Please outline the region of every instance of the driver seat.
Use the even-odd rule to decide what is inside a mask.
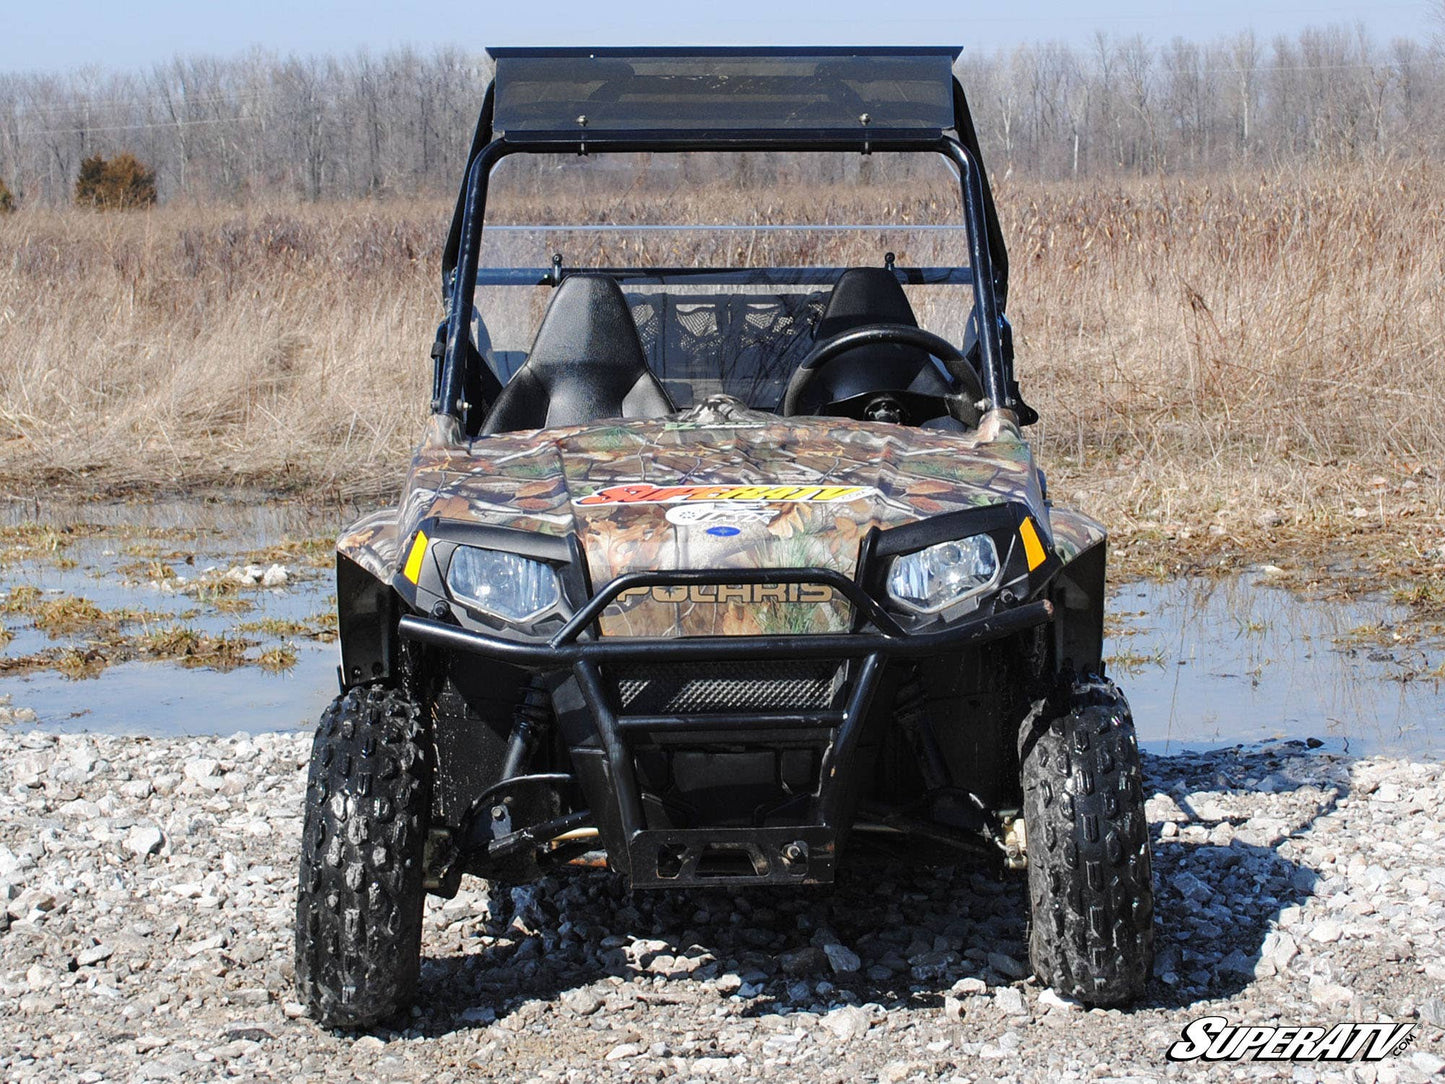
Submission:
[[[676,413],[676,407],[649,368],[630,310],[617,282],[607,275],[576,274],[567,276],[558,287],[539,326],[527,360],[499,394],[481,428],[481,435],[532,429],[581,425],[603,418],[646,419]]]
[[[926,350],[894,342],[859,346],[836,356],[800,403],[800,413],[812,412],[827,404],[880,389],[892,388],[936,395],[946,394],[950,389]],[[812,337],[816,343],[855,328],[883,322],[918,327],[914,312],[895,274],[886,268],[858,267],[845,270],[837,279]]]

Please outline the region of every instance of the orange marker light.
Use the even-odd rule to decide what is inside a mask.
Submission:
[[[1031,572],[1044,563],[1047,555],[1033,521],[1030,517],[1025,517],[1020,527],[1019,532],[1023,542],[1029,570]]]

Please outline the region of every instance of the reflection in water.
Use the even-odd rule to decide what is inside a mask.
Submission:
[[[1187,579],[1163,584],[1137,583],[1121,587],[1110,602],[1111,619],[1105,654],[1112,657],[1110,672],[1128,694],[1142,744],[1159,753],[1274,738],[1318,738],[1360,754],[1438,755],[1445,747],[1445,687],[1423,674],[1440,661],[1438,646],[1380,646],[1403,616],[1401,609],[1381,601],[1324,602],[1303,599],[1249,577],[1224,580]],[[1365,640],[1351,634],[1363,627],[1386,630]]]
[[[298,643],[296,666],[284,674],[270,673],[251,665],[224,672],[202,668],[186,668],[167,662],[136,661],[109,667],[92,679],[74,680],[52,670],[0,680],[0,695],[10,695],[14,705],[34,709],[44,730],[96,732],[166,737],[311,729],[337,690],[337,648],[333,645]]]
[[[182,530],[225,539],[234,551],[272,544],[284,537],[307,537],[316,531],[336,530],[368,509],[344,505],[275,499],[256,491],[239,490],[225,499],[205,500],[183,497],[132,502],[126,501],[105,502],[47,501],[0,496],[0,528],[36,523],[61,529],[78,524],[155,532],[155,538],[163,539],[166,530]]]

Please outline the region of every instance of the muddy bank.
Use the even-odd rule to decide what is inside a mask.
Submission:
[[[1169,1065],[1164,1052],[1190,1020],[1215,1014],[1240,1024],[1394,1020],[1416,1024],[1410,1049],[1375,1066],[1302,1067],[1312,1079],[1422,1081],[1441,1070],[1445,1021],[1445,778],[1439,764],[1321,755],[1296,742],[1145,761],[1158,890],[1159,962],[1143,1003],[1130,1011],[1087,1012],[1039,987],[1027,975],[1024,882],[967,865],[911,869],[858,850],[831,891],[628,895],[603,871],[511,890],[469,880],[456,900],[428,905],[422,1005],[395,1025],[355,1037],[319,1030],[294,1002],[291,922],[307,739],[293,735],[150,741],[5,730],[0,733],[0,992],[8,1006],[0,1068],[4,1080],[435,1079],[837,1081],[1193,1076],[1199,1067]],[[1258,1064],[1249,1073],[1289,1079],[1296,1066]]]

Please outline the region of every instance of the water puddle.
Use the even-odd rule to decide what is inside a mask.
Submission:
[[[351,510],[317,508],[293,502],[178,501],[155,504],[97,503],[40,508],[13,503],[0,506],[0,721],[34,722],[48,729],[168,736],[309,728],[337,689],[331,539]]]
[[[1445,682],[1439,678],[1443,652],[1439,644],[1411,644],[1401,608],[1380,600],[1324,601],[1303,599],[1252,575],[1225,580],[1188,579],[1161,584],[1135,583],[1120,588],[1111,601],[1106,651],[1111,674],[1129,696],[1142,745],[1154,752],[1167,753],[1282,737],[1320,740],[1357,755],[1385,754],[1427,757],[1445,753]]]
[[[241,499],[224,502],[58,505],[53,509],[0,503],[0,721],[33,720],[46,728],[164,736],[309,728],[336,690],[330,539],[355,509]],[[1111,673],[1128,693],[1144,746],[1166,753],[1275,738],[1315,738],[1351,752],[1427,756],[1445,753],[1445,685],[1440,644],[1413,644],[1399,607],[1380,601],[1311,601],[1270,586],[1266,577],[1127,584],[1112,598],[1106,647]],[[255,572],[278,564],[285,572],[284,584],[217,584],[224,574],[253,561]]]
[[[0,696],[10,695],[12,709],[23,707],[35,712],[35,722],[46,730],[172,737],[177,736],[267,732],[313,728],[322,710],[337,693],[337,654],[335,645],[299,644],[295,666],[283,673],[271,673],[250,666],[227,671],[181,667],[172,663],[135,661],[111,666],[91,679],[74,679],[50,670],[0,680]]]

